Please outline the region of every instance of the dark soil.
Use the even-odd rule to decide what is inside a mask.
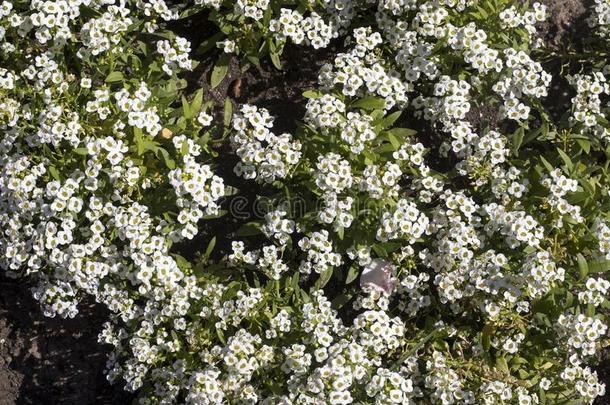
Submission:
[[[44,317],[37,303],[32,297],[27,285],[14,280],[0,279],[0,405],[25,404],[47,405],[62,404],[70,405],[127,404],[131,402],[130,395],[122,390],[118,385],[113,387],[107,381],[104,374],[104,367],[109,348],[97,343],[97,337],[106,316],[102,308],[90,303],[83,303],[77,317],[73,319],[49,318]]]

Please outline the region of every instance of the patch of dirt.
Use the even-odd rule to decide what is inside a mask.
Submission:
[[[241,104],[251,104],[268,109],[275,118],[274,125],[274,132],[278,133],[292,131],[296,126],[296,120],[302,119],[305,112],[306,99],[302,96],[303,92],[316,86],[320,68],[326,63],[332,62],[336,54],[341,51],[339,43],[336,41],[324,49],[316,50],[312,48],[295,46],[289,43],[285,47],[281,59],[283,64],[281,71],[272,65],[266,56],[258,66],[251,65],[245,72],[241,70],[237,58],[232,58],[226,76],[216,88],[210,88],[210,77],[213,67],[213,62],[218,55],[211,55],[199,64],[198,68],[187,79],[191,89],[203,88],[205,97],[219,106],[223,105],[227,96],[232,101],[234,110]]]
[[[44,317],[36,301],[32,298],[28,286],[17,281],[0,278],[0,405],[19,405],[23,404],[50,405],[58,404],[75,405],[111,404],[118,405],[131,403],[131,395],[123,391],[121,386],[111,386],[107,381],[104,374],[104,368],[109,348],[97,343],[97,336],[106,317],[101,307],[84,302],[77,317],[73,319],[49,318]]]
[[[540,34],[547,44],[550,44],[552,47],[564,49],[568,44],[581,45],[586,33],[590,30],[586,22],[587,12],[592,2],[591,0],[541,0],[541,2],[547,6],[547,11],[548,17],[547,21],[540,25]]]

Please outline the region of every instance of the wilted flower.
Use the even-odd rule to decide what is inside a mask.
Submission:
[[[364,269],[360,278],[360,286],[366,290],[370,289],[379,291],[389,295],[394,291],[397,281],[393,275],[394,267],[391,262],[381,259],[373,259]]]

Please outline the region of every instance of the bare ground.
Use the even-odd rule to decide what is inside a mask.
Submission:
[[[47,405],[56,404],[84,405],[103,404],[130,404],[130,396],[117,386],[113,387],[107,382],[103,372],[107,354],[110,349],[97,343],[97,337],[106,314],[100,307],[89,303],[84,303],[78,316],[73,319],[50,319],[43,316],[37,303],[32,297],[28,287],[13,280],[0,279],[0,405],[27,404]]]

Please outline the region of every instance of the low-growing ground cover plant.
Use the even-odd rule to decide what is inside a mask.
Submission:
[[[0,225],[0,265],[8,276],[34,281],[33,294],[48,316],[74,317],[81,298],[91,296],[112,313],[99,339],[115,347],[106,367],[109,380],[137,393],[140,403],[389,404],[589,404],[606,390],[593,368],[608,340],[610,248],[609,50],[610,2],[595,0],[588,21],[592,33],[579,49],[548,50],[535,28],[548,17],[545,5],[507,0],[361,0],[285,1],[259,0],[174,2],[137,0],[13,1],[0,2]],[[214,105],[201,90],[190,93],[187,80],[202,53],[215,60],[209,79],[212,89],[225,80],[234,57],[245,71],[269,60],[278,70],[285,66],[281,51],[287,46],[335,47],[337,53],[320,69],[317,86],[305,92],[306,110],[291,134],[275,130],[273,112],[258,105]],[[223,242],[205,222],[233,216],[228,197],[255,194],[264,209],[259,218],[246,220]],[[173,29],[203,18],[215,29],[196,49]],[[571,86],[572,97],[562,116],[547,111],[552,80]],[[185,252],[183,242],[195,238],[206,241],[196,252]],[[548,60],[561,60],[562,70],[550,71],[545,67]],[[232,247],[226,255],[215,247],[222,242]]]

